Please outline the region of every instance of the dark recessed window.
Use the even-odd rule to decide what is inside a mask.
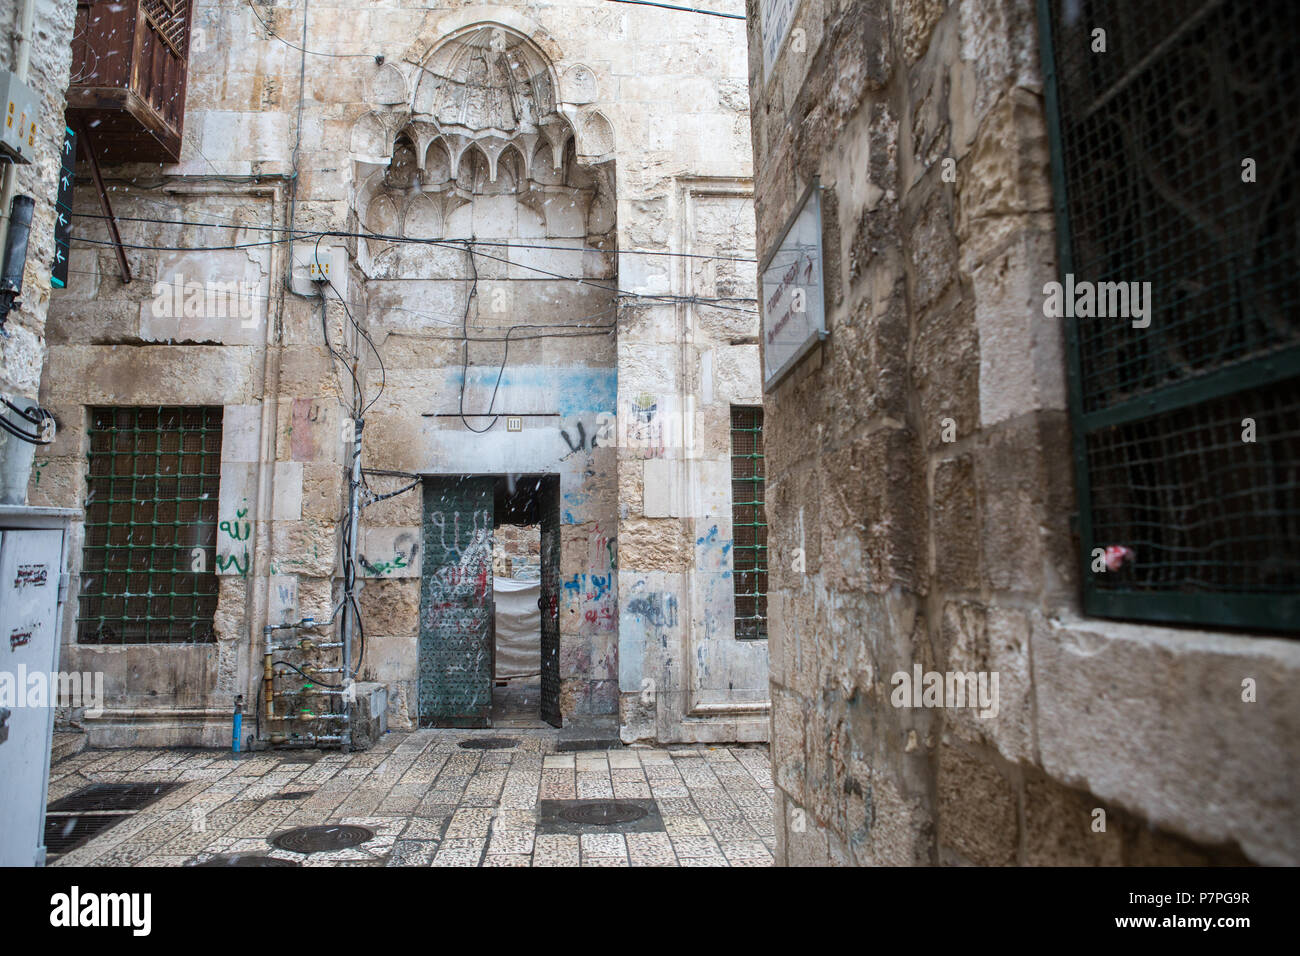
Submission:
[[[1227,3],[1210,0],[1050,0],[1040,5],[1048,112],[1062,288],[1077,291],[1063,318],[1067,335],[1084,608],[1094,615],[1189,624],[1281,630],[1300,629],[1300,232],[1300,189],[1295,178],[1300,138],[1300,6],[1292,0]]]
[[[215,561],[222,426],[221,407],[91,408],[88,488],[77,628],[80,644],[182,643],[212,641],[217,595]]]
[[[735,632],[738,639],[765,639],[767,635],[767,526],[764,507],[765,477],[762,431],[763,411],[761,407],[733,406],[731,410],[733,547],[733,579],[735,598]]]

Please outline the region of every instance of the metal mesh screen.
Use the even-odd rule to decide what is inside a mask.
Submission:
[[[762,431],[763,411],[761,407],[733,406],[731,410],[733,533],[733,578],[735,598],[735,630],[737,639],[765,639],[767,635],[767,526],[764,507],[765,475]]]
[[[1226,0],[1040,0],[1063,286],[1116,282],[1104,308],[1101,295],[1066,312],[1080,507],[1085,609],[1094,614],[1251,627],[1300,628],[1300,563],[1296,532],[1300,525],[1300,203],[1293,176],[1300,137],[1300,4],[1285,0],[1245,3]],[[1127,560],[1101,573],[1091,569],[1094,548],[1127,547]],[[1145,314],[1112,308],[1128,293],[1144,292],[1150,282]],[[1255,441],[1243,440],[1250,419]]]
[[[217,601],[217,582],[214,572],[223,409],[219,407],[92,408],[91,410],[88,488],[78,621],[78,642],[112,644],[206,642],[214,640],[212,624]]]

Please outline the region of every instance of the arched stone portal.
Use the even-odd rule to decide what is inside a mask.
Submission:
[[[383,374],[385,392],[366,417],[363,466],[430,477],[406,496],[412,505],[363,515],[362,546],[414,535],[423,541],[423,564],[371,576],[369,583],[420,609],[417,629],[377,639],[383,648],[367,658],[391,691],[390,720],[412,726],[439,722],[441,701],[484,699],[453,682],[471,673],[477,683],[494,676],[478,655],[491,647],[492,614],[466,612],[466,602],[491,601],[490,583],[472,582],[466,599],[456,551],[429,530],[452,526],[464,504],[460,489],[485,489],[524,475],[545,477],[554,494],[541,528],[543,567],[542,715],[613,718],[618,712],[616,565],[617,476],[615,447],[598,442],[602,421],[612,420],[616,405],[614,325],[617,273],[612,125],[602,116],[579,125],[594,136],[588,149],[561,110],[556,66],[529,38],[501,24],[476,24],[458,31],[433,48],[409,80],[410,109],[390,110],[381,129],[372,111],[353,137],[365,152],[357,156],[353,214],[366,238],[355,246],[368,330],[385,358],[386,368],[366,367],[370,394]],[[476,659],[448,663],[449,645]],[[491,561],[474,565],[491,578]]]

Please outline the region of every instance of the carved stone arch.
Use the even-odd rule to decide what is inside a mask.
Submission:
[[[421,63],[448,38],[482,25],[493,25],[507,28],[520,35],[526,37],[553,63],[562,62],[563,54],[560,44],[536,21],[519,11],[517,7],[476,3],[461,8],[447,11],[438,17],[429,31],[419,36],[402,55],[404,62]]]
[[[542,131],[550,145],[553,171],[562,172],[566,153],[566,145],[573,136],[573,129],[567,120],[547,124]]]
[[[435,137],[429,141],[424,150],[423,171],[423,183],[430,185],[438,185],[453,179],[452,162],[446,141],[440,137]]]
[[[488,157],[483,151],[477,141],[471,140],[462,140],[459,150],[453,157],[453,176],[458,186],[464,189],[471,195],[474,191],[477,171],[479,167],[490,171],[492,164]]]
[[[435,195],[418,194],[409,201],[403,214],[403,235],[411,238],[432,239],[441,238],[443,234],[443,213],[442,204]]]
[[[372,104],[391,107],[408,105],[409,95],[407,82],[401,71],[392,63],[384,63],[369,80],[367,91],[367,101]]]
[[[580,115],[577,122],[574,137],[578,161],[585,164],[599,163],[607,159],[613,154],[615,147],[615,136],[613,126],[600,110],[588,110]]]
[[[391,151],[392,157],[384,176],[383,182],[386,187],[399,190],[408,190],[417,183],[419,176],[419,164],[422,157],[415,142],[407,129],[402,129],[394,138]]]
[[[561,90],[563,102],[579,105],[583,105],[593,102],[598,99],[598,90],[595,72],[585,64],[576,63],[566,69],[562,78],[562,86]]]
[[[402,228],[400,211],[393,197],[386,191],[379,191],[370,198],[362,221],[366,232],[387,235],[400,235]],[[385,250],[395,244],[390,240],[366,238],[367,248],[372,259],[377,259]]]
[[[522,144],[517,140],[506,143],[499,155],[497,161],[497,177],[501,178],[510,164],[513,164],[512,172],[516,191],[520,190],[528,177],[530,164],[526,155],[526,144]]]
[[[535,145],[530,170],[530,178],[539,185],[560,185],[564,181],[562,166],[563,159],[562,154],[558,163],[554,157],[553,146],[547,138],[543,136],[538,138]]]
[[[354,122],[351,130],[349,147],[353,159],[357,161],[380,164],[386,164],[391,154],[391,141],[389,129],[381,116],[374,111],[367,111]]]

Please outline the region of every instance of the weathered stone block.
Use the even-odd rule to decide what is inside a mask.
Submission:
[[[954,287],[947,297],[927,314],[917,334],[911,369],[911,380],[919,395],[922,429],[928,450],[942,449],[945,443],[971,438],[979,427],[979,390],[980,346],[974,320],[973,302]]]
[[[1029,865],[1104,866],[1120,866],[1122,859],[1121,819],[1091,795],[1068,788],[1037,773],[1027,776],[1024,788],[1025,863]],[[1107,815],[1099,818],[1096,811],[1101,811]],[[1105,830],[1096,829],[1104,824]]]
[[[980,866],[1010,865],[1016,861],[1019,838],[1017,797],[1014,787],[996,768],[956,747],[944,744],[939,747],[937,784],[939,845],[957,853],[961,861]]]
[[[931,524],[935,588],[942,592],[977,589],[981,581],[979,512],[974,459],[970,454],[938,461],[934,467]]]

